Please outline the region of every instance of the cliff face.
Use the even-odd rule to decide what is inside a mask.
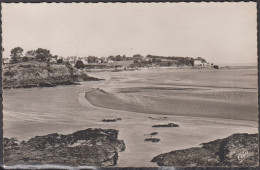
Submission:
[[[74,82],[84,81],[95,80],[100,80],[89,76],[81,71],[66,65],[50,64],[33,61],[29,61],[31,62],[26,62],[4,66],[3,73],[3,88],[18,88],[41,87],[51,87],[59,85],[67,85],[78,84]]]
[[[158,165],[163,166],[187,166],[189,167],[194,166],[198,167],[199,166],[235,166],[244,167],[253,166],[257,166],[259,157],[258,152],[258,134],[234,134],[226,138],[213,141],[206,143],[201,144],[203,147],[197,147],[181,150],[174,151],[167,153],[158,155],[152,159],[152,162],[157,162]]]
[[[63,135],[55,133],[44,136],[37,136],[26,141],[20,142],[12,138],[10,139],[4,137],[4,165],[14,165],[21,164],[25,165],[44,164],[56,164],[72,166],[78,166],[82,165],[91,166],[112,166],[117,164],[118,156],[118,152],[125,150],[125,146],[124,141],[118,139],[118,131],[111,129],[85,129],[87,130],[78,131],[74,133],[67,135]]]

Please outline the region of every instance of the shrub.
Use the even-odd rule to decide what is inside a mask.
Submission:
[[[59,64],[63,63],[63,59],[58,59],[57,62]]]
[[[30,59],[29,58],[25,56],[25,57],[22,58],[22,62],[28,62]]]
[[[85,66],[83,62],[78,60],[75,65],[75,67],[78,69],[86,67]]]
[[[14,77],[15,76],[15,72],[11,71],[6,71],[4,74],[4,76],[10,77]]]

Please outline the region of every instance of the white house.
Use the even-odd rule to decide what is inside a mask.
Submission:
[[[73,60],[69,60],[70,65],[74,67],[76,63],[77,62]]]
[[[110,63],[114,63],[114,61],[112,59],[108,58],[107,62]]]
[[[109,60],[105,57],[101,57],[102,64],[103,63],[107,63],[108,61]]]
[[[98,60],[95,62],[100,63],[102,62],[101,59],[96,59]]]
[[[85,64],[88,64],[88,57],[84,57],[80,60]]]
[[[62,56],[58,56],[57,59],[57,60],[62,59],[63,61],[63,57]]]
[[[148,62],[152,61],[152,59],[147,57],[144,59],[147,63]]]
[[[3,58],[3,64],[9,64],[10,62],[10,58]]]
[[[57,58],[53,57],[51,57],[49,62],[52,63],[57,63]]]
[[[194,66],[202,66],[203,64],[202,60],[196,59],[194,61]]]
[[[69,61],[75,61],[79,58],[76,56],[71,56],[67,57]]]
[[[69,56],[69,58],[68,56],[66,60],[62,59],[67,62],[68,62],[73,66],[75,66],[76,62],[78,59],[78,57],[76,56]]]

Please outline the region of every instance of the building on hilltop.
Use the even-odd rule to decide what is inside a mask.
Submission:
[[[10,62],[10,58],[3,58],[3,60],[2,60],[4,65],[7,64],[11,63]]]
[[[52,63],[57,63],[57,60],[58,56],[53,56],[49,58],[49,62]]]
[[[134,58],[132,57],[126,57],[126,60],[134,60]]]
[[[115,63],[113,62],[115,61],[110,58],[108,58],[107,63]]]
[[[78,59],[78,57],[76,56],[70,56],[68,57],[63,59],[63,61],[68,62],[71,66],[75,66],[76,62]]]
[[[108,58],[104,57],[101,57],[101,63],[107,63],[108,62]]]
[[[165,59],[161,59],[160,64],[160,66],[177,66],[178,64],[178,60],[167,59],[163,58]]]
[[[98,58],[97,60],[96,58],[96,63],[102,63],[102,60]]]
[[[205,60],[199,59],[195,59],[194,62],[194,66],[209,66],[210,64]]]
[[[61,59],[61,60],[65,59],[61,56],[59,56],[58,55],[57,60]]]
[[[88,65],[88,57],[82,57],[80,60],[86,65],[87,63]]]
[[[194,66],[202,66],[202,60],[199,59],[195,59],[194,62]]]

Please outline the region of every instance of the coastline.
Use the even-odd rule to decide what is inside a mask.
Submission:
[[[119,139],[124,140],[126,147],[125,152],[120,152],[117,167],[157,167],[156,163],[150,162],[154,156],[176,150],[185,149],[198,146],[203,143],[219,139],[225,138],[235,133],[258,133],[258,123],[254,121],[225,119],[185,116],[162,115],[145,113],[141,113],[103,108],[95,106],[88,102],[85,97],[85,92],[97,88],[103,89],[107,92],[113,94],[119,92],[118,87],[130,90],[129,87],[134,87],[138,84],[143,83],[144,87],[153,83],[156,85],[162,82],[155,81],[159,76],[164,79],[162,72],[167,75],[172,75],[171,80],[166,81],[167,84],[177,83],[190,83],[185,80],[182,80],[179,74],[186,76],[192,72],[183,70],[182,71],[156,70],[150,73],[150,70],[118,72],[96,73],[91,73],[90,76],[106,80],[104,81],[82,82],[82,84],[77,86],[60,86],[52,88],[11,89],[4,90],[4,137],[16,137],[19,139],[30,138],[40,135],[46,135],[52,133],[69,134],[82,129],[89,128],[93,128],[112,129],[119,130]],[[174,123],[180,126],[171,129],[163,128],[152,128],[153,125],[169,123]],[[152,132],[159,132],[155,137],[160,139],[158,143],[145,142],[145,139],[149,137]],[[159,92],[153,90],[153,94],[164,95],[172,94],[171,90],[164,91],[159,89]],[[241,82],[238,87],[254,87],[252,82]],[[115,119],[121,117],[121,121],[111,122],[103,122],[102,119]],[[21,101],[16,98],[17,94],[24,97]],[[195,81],[197,86],[205,82],[199,82]],[[204,72],[200,76],[206,76],[207,71]],[[141,89],[140,95],[145,94]],[[37,99],[38,102],[31,104]],[[197,70],[196,73],[202,73]],[[45,103],[44,106],[39,103]],[[153,75],[152,80],[150,75]],[[46,104],[48,108],[46,111]]]

